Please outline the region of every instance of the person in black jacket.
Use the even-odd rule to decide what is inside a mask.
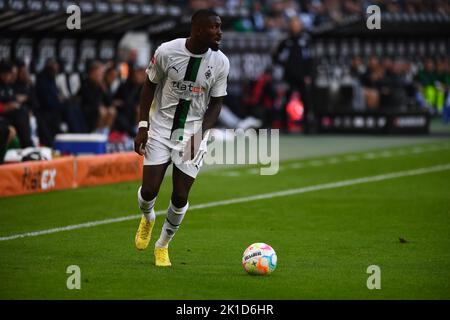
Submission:
[[[0,116],[0,164],[2,164],[4,160],[5,153],[8,146],[15,137],[16,137],[17,133],[14,127],[8,124],[4,118],[3,120]]]
[[[136,67],[136,68],[131,69],[129,79],[118,88],[115,98],[121,102],[117,109],[118,111],[117,117],[115,122],[115,126],[118,131],[127,133],[130,137],[134,137],[137,131],[136,122],[140,98],[141,90],[146,78],[145,68],[140,68]]]
[[[36,94],[38,101],[37,109],[35,111],[38,122],[39,136],[41,143],[47,146],[52,146],[55,135],[66,130],[72,132],[85,132],[83,120],[80,114],[79,106],[65,98],[56,84],[56,77],[59,72],[59,65],[55,59],[48,59],[45,64],[44,69],[38,75],[36,81]],[[64,129],[63,122],[69,127]]]
[[[79,94],[81,99],[81,108],[89,131],[104,134],[108,136],[116,117],[117,112],[116,109],[107,93],[107,89],[104,80],[104,66],[99,62],[95,61],[89,66],[88,73],[88,77],[81,87]]]
[[[310,42],[310,35],[303,31],[303,23],[296,15],[289,20],[289,36],[280,43],[273,56],[273,62],[282,66],[284,70],[284,79],[289,86],[286,97],[288,102],[293,92],[299,91],[304,107],[304,113],[306,118],[311,104],[309,90],[312,83],[312,59],[309,46]],[[285,129],[287,125],[287,116],[285,108],[282,115],[282,121]],[[308,121],[304,121],[304,132],[308,133]]]
[[[4,61],[0,63],[0,118],[10,126],[13,126],[17,131],[21,147],[24,148],[33,146],[31,138],[31,132],[29,118],[29,110],[18,101],[14,90],[13,83],[14,83],[13,64],[9,62]]]

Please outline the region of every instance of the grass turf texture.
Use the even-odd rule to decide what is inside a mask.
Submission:
[[[195,210],[188,213],[171,246],[172,269],[158,269],[153,264],[153,245],[159,235],[164,216],[158,216],[151,243],[147,251],[139,252],[134,248],[134,236],[138,223],[138,219],[88,228],[0,242],[0,298],[5,299],[450,299],[450,170],[282,197]],[[414,146],[384,150],[346,155],[283,162],[280,172],[274,176],[251,175],[248,168],[203,172],[192,189],[190,200],[192,205],[388,173],[450,163],[450,150],[447,143],[434,143],[438,150],[428,149],[428,145],[420,146],[420,152],[414,153]],[[106,186],[0,199],[1,236],[46,229],[104,219],[137,214],[136,193],[139,181]],[[278,266],[274,273],[266,278],[246,275],[240,263],[243,250],[252,242],[266,242],[274,247],[278,255]],[[81,269],[81,290],[67,290],[65,269],[70,265],[78,265]],[[381,290],[368,290],[366,268],[373,263],[381,268]],[[156,210],[163,210],[167,207],[171,186],[167,176],[159,195]],[[405,239],[408,243],[400,243],[399,238]],[[230,170],[239,174],[227,175]]]

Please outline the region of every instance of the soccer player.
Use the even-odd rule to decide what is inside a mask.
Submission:
[[[146,71],[148,78],[143,86],[140,101],[138,132],[135,138],[135,150],[139,155],[145,155],[142,186],[138,189],[138,203],[143,214],[135,238],[135,245],[138,250],[144,250],[148,246],[155,221],[154,207],[159,189],[168,165],[173,162],[172,184],[173,188],[170,202],[160,236],[155,245],[155,266],[171,266],[168,250],[169,243],[179,228],[189,206],[188,199],[189,192],[202,164],[205,153],[209,130],[213,126],[218,117],[226,91],[229,68],[228,58],[218,49],[222,35],[220,18],[213,10],[199,10],[191,17],[191,32],[189,38],[181,38],[161,44],[157,49]]]

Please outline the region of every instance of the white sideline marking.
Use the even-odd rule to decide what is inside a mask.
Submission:
[[[368,153],[367,152],[364,156],[365,159],[374,159],[378,156],[374,153],[372,152]]]
[[[384,151],[379,154],[380,157],[384,157],[384,158],[393,156],[393,154],[389,151]]]
[[[422,147],[417,147],[406,149],[393,150],[389,149],[376,152],[370,152],[362,154],[359,153],[355,154],[349,154],[342,158],[337,157],[333,157],[326,160],[321,160],[319,159],[299,162],[291,164],[283,165],[279,165],[279,171],[282,171],[290,169],[300,169],[308,166],[315,167],[320,167],[329,164],[337,164],[341,162],[352,162],[362,160],[370,160],[382,158],[388,158],[394,156],[401,156],[419,154],[428,151],[436,151],[449,149],[450,145],[441,143],[440,145],[434,145]],[[233,177],[238,177],[244,174],[255,174],[259,173],[259,169],[250,169],[243,172],[234,170],[232,171],[226,171],[213,172],[213,174],[222,176]]]
[[[421,153],[425,151],[426,150],[421,147],[415,147],[414,149],[413,147],[412,153]]]
[[[310,192],[315,191],[338,188],[360,184],[380,181],[403,177],[420,175],[430,173],[450,170],[450,163],[447,164],[390,173],[354,179],[328,183],[311,186],[292,189],[281,191],[244,197],[200,204],[191,206],[189,210],[194,210],[220,206],[266,199]],[[66,231],[92,227],[107,224],[131,220],[137,219],[142,215],[138,214],[122,217],[95,221],[79,224],[45,230],[12,235],[8,236],[0,237],[0,241],[6,241],[21,238],[38,236]],[[166,214],[165,211],[157,211],[156,215]]]
[[[361,159],[357,156],[353,155],[349,155],[345,157],[345,161],[351,162],[353,161],[357,161]]]
[[[440,150],[442,148],[439,146],[435,145],[431,145],[430,147],[429,145],[429,150],[434,151]]]
[[[313,161],[309,161],[308,164],[312,166],[322,166],[324,165],[324,161],[320,160],[311,160]]]
[[[242,174],[238,171],[228,171],[222,174],[225,176],[233,177],[237,177],[241,175]]]
[[[328,160],[327,162],[331,164],[336,164],[342,161],[338,158],[336,157],[334,157],[329,159]]]
[[[303,168],[305,165],[301,163],[294,163],[290,165],[288,165],[288,168],[297,169]]]

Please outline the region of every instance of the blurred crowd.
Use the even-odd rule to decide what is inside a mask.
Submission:
[[[145,67],[131,67],[125,70],[111,63],[104,63],[97,61],[92,61],[88,63],[86,74],[82,75],[81,84],[77,92],[71,93],[67,88],[63,88],[57,78],[61,75],[60,66],[56,60],[48,59],[44,68],[33,81],[26,65],[22,62],[0,61],[0,158],[3,159],[1,152],[9,145],[18,148],[23,148],[35,146],[52,146],[57,133],[99,133],[108,136],[110,141],[128,139],[135,136],[136,131],[136,120],[141,87],[146,78]]]
[[[221,7],[233,10],[244,8],[248,9],[250,15],[248,19],[242,19],[236,22],[234,27],[239,31],[267,31],[272,32],[287,31],[289,24],[289,20],[294,16],[300,16],[307,29],[329,22],[334,23],[340,23],[347,17],[351,15],[364,15],[369,5],[379,5],[381,12],[414,14],[432,12],[446,15],[450,15],[450,2],[446,0],[370,0],[372,1],[364,0],[190,0],[189,4],[192,10],[203,8]],[[173,1],[183,5],[184,1]]]
[[[351,75],[356,81],[354,96],[360,100],[354,99],[354,109],[361,110],[374,110],[379,109],[390,110],[397,109],[403,106],[406,108],[417,107],[428,110],[432,114],[443,114],[445,106],[450,103],[449,95],[450,83],[450,63],[448,57],[435,60],[431,58],[427,58],[419,62],[414,64],[410,61],[403,59],[395,59],[387,57],[381,59],[375,56],[371,56],[366,62],[360,57],[352,58],[350,70]]]
[[[156,5],[177,5],[190,10],[196,10],[206,8],[223,8],[235,11],[244,8],[248,10],[249,14],[249,18],[241,19],[235,23],[234,28],[239,31],[268,31],[273,32],[284,31],[288,29],[288,20],[294,16],[300,16],[304,22],[307,29],[328,22],[341,23],[347,16],[354,15],[364,15],[367,7],[370,5],[378,5],[382,12],[415,14],[432,12],[446,15],[450,15],[450,2],[446,0],[349,0],[187,0],[133,0],[129,1],[121,0],[109,0],[109,2],[121,2],[148,3]]]
[[[62,85],[63,73],[57,61],[49,58],[41,72],[32,78],[25,63],[21,62],[0,61],[0,160],[6,148],[23,148],[35,146],[52,146],[57,133],[98,133],[108,136],[109,142],[132,141],[136,131],[136,122],[141,88],[146,78],[145,68],[128,63],[116,64],[110,62],[90,61],[76,91],[72,92]],[[348,74],[352,84],[350,108],[356,111],[405,111],[415,109],[429,110],[430,114],[443,115],[450,123],[450,62],[448,57],[428,58],[413,63],[403,58],[396,58],[371,56],[367,60],[360,57],[354,57],[348,67]],[[290,37],[280,43],[273,56],[273,64],[255,80],[244,84],[244,91],[234,102],[231,94],[226,100],[226,105],[219,119],[225,126],[245,128],[252,127],[279,128],[291,132],[296,122],[303,119],[309,110],[315,111],[311,98],[315,82],[313,69],[307,67],[309,59],[301,41],[291,41],[302,37],[302,33],[291,32]],[[280,65],[285,69],[283,82],[288,85],[280,89],[280,82],[274,78],[273,69],[274,65]],[[299,30],[298,20],[291,20],[291,30]],[[345,77],[338,78],[340,85],[348,84]],[[299,63],[305,64],[300,69],[293,66]],[[303,70],[289,74],[289,70]],[[296,61],[298,56],[304,61]]]
[[[263,128],[278,128],[287,133],[302,132],[306,133],[314,131],[314,117],[324,111],[334,113],[344,112],[349,113],[356,112],[379,113],[403,113],[424,111],[434,118],[440,118],[445,123],[450,123],[450,57],[438,58],[425,58],[419,61],[413,61],[403,58],[398,58],[371,56],[367,59],[357,56],[352,59],[350,65],[331,65],[332,69],[340,69],[339,75],[332,75],[325,85],[317,85],[320,80],[312,74],[312,83],[307,69],[295,76],[285,72],[284,78],[282,83],[275,79],[274,70],[270,67],[254,81],[247,83],[239,101],[234,103],[237,108],[232,111],[243,117],[251,115],[261,120]],[[285,70],[289,70],[289,63],[283,63]],[[280,63],[274,59],[274,64]]]

